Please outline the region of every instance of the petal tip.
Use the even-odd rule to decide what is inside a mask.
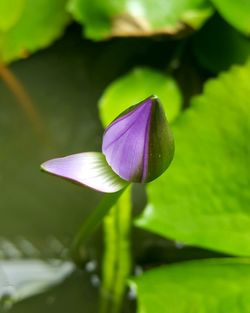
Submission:
[[[51,164],[53,160],[54,159],[47,161],[43,163],[40,165],[40,169],[41,171],[50,173],[54,174],[53,170],[51,166]]]
[[[46,163],[48,162],[43,162],[45,163],[40,164],[40,170],[43,171],[47,172],[48,171],[46,167]]]

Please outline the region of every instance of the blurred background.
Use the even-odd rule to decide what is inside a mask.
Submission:
[[[76,269],[70,260],[69,249],[73,237],[83,221],[99,202],[102,195],[94,191],[77,186],[40,172],[39,165],[50,158],[86,151],[100,151],[104,120],[112,119],[127,106],[134,104],[135,93],[139,100],[155,92],[165,104],[167,113],[176,133],[176,145],[178,150],[178,140],[189,140],[188,132],[197,132],[189,120],[199,115],[199,110],[186,114],[195,96],[202,94],[207,80],[218,79],[221,72],[230,71],[231,67],[237,65],[242,67],[241,75],[235,72],[221,83],[228,84],[227,95],[239,99],[228,106],[233,116],[222,113],[228,101],[223,92],[214,97],[214,103],[219,106],[217,120],[221,119],[225,141],[213,141],[225,148],[221,163],[235,160],[235,171],[228,172],[221,170],[220,174],[227,182],[238,172],[238,177],[233,186],[225,184],[220,188],[220,178],[216,178],[206,158],[201,158],[206,171],[195,169],[193,173],[219,182],[213,194],[209,209],[204,207],[206,219],[214,218],[213,205],[221,212],[229,212],[236,225],[230,220],[220,221],[233,242],[231,247],[224,233],[214,238],[199,233],[194,226],[181,227],[171,232],[172,225],[179,225],[177,219],[167,216],[169,233],[142,219],[148,196],[156,210],[161,198],[152,185],[147,192],[144,186],[133,186],[133,217],[141,216],[141,227],[132,226],[130,239],[132,255],[131,277],[155,267],[183,261],[234,256],[249,257],[249,187],[248,183],[249,139],[249,107],[241,110],[250,97],[250,74],[249,65],[244,67],[250,54],[250,5],[249,1],[203,0],[158,0],[154,1],[138,0],[103,1],[73,0],[35,0],[0,0],[0,300],[0,312],[7,310],[11,313],[68,312],[98,312],[99,291],[102,278],[103,230],[99,229],[87,245],[87,252],[80,268]],[[206,191],[199,191],[202,181],[195,184],[175,178],[189,175],[191,171],[185,173],[186,166],[180,167],[176,174],[174,170],[168,175],[176,195],[166,206],[166,210],[176,201],[184,223],[190,206],[197,203],[197,210],[202,210],[201,201],[207,202]],[[136,297],[133,290],[127,289],[121,312],[188,312],[177,305],[153,311],[149,306],[138,309]],[[226,127],[232,122],[240,124],[241,132],[228,132]],[[203,137],[200,133],[211,156],[216,152],[209,145],[209,134]],[[190,218],[202,229],[210,226],[195,218],[196,210]],[[227,147],[228,137],[240,144],[232,151]],[[185,195],[193,185],[198,201],[192,202],[192,195]],[[207,95],[212,97],[220,87],[213,85]],[[250,312],[248,305],[234,312]],[[184,149],[194,150],[197,146],[195,141],[189,148],[180,145]],[[202,312],[203,303],[191,312]],[[207,130],[210,122],[199,120]],[[234,94],[234,87],[244,97],[240,98]],[[187,152],[189,160],[196,160],[192,153]],[[239,105],[241,114],[237,115],[235,105]],[[249,279],[244,285],[249,291],[250,283]],[[242,237],[234,236],[233,232],[241,232]],[[210,308],[210,312],[223,312],[218,309]],[[159,187],[165,195],[164,184]],[[177,151],[176,164],[178,168],[178,155]]]

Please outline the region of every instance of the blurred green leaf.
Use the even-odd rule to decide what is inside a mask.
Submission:
[[[244,67],[235,67],[230,71],[207,83],[203,95],[194,99],[191,107],[184,112],[176,121],[173,128],[176,146],[176,152],[174,160],[168,171],[157,180],[148,185],[149,202],[143,214],[137,221],[137,225],[158,234],[191,244],[232,254],[250,256],[250,218],[249,203],[250,199],[249,182],[249,147],[250,127],[249,123],[250,113],[250,62]]]
[[[0,9],[4,9],[0,13],[0,61],[5,62],[9,62],[19,58],[25,57],[38,49],[46,47],[54,40],[59,37],[62,33],[69,20],[69,17],[65,9],[65,7],[67,0],[56,0],[52,1],[48,0],[38,0],[34,1],[30,0],[11,0],[11,4],[9,1],[0,0]]]
[[[248,35],[250,35],[250,1],[248,0],[211,0],[211,1],[222,16],[225,20],[240,31]]]
[[[108,0],[104,1],[100,0],[71,0],[69,8],[74,17],[86,27],[85,32],[87,37],[98,40],[113,36],[149,36],[155,34],[160,34],[173,35],[186,30],[187,26],[196,29],[200,27],[213,11],[207,0],[183,0],[179,1],[171,0],[158,0],[154,1],[148,0],[139,0],[135,1],[125,0]]]
[[[205,68],[215,73],[219,72],[223,70],[227,70],[231,65],[236,64],[241,64],[245,63],[247,59],[250,55],[250,39],[240,33],[216,15],[214,18],[210,19],[202,29],[202,30],[197,33],[194,38],[194,50],[200,64]]]
[[[118,79],[108,86],[99,102],[100,115],[103,125],[106,126],[113,120],[123,111],[129,107],[138,103],[149,96],[155,94],[158,96],[164,107],[168,118],[171,121],[177,116],[180,110],[182,99],[180,91],[175,81],[172,77],[154,69],[143,67],[138,67]]]
[[[250,265],[249,260],[235,259],[212,259],[214,260],[195,261],[185,262],[156,269],[147,272],[131,283],[136,288],[138,295],[138,313],[188,313],[192,312],[199,313],[219,313],[223,312],[238,313],[246,313],[250,312]]]
[[[24,8],[25,2],[27,0],[7,0],[9,1],[4,0],[0,0],[0,31],[6,31],[16,23],[21,15]]]
[[[74,265],[70,262],[55,261],[50,263],[40,260],[28,259],[26,260],[5,260],[0,261],[0,301],[7,301],[13,303],[34,295],[44,291],[48,288],[63,281],[68,276],[74,271]]]

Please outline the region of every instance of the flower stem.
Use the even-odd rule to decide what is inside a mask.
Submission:
[[[130,242],[129,238],[130,234],[131,218],[131,188],[128,188],[126,191],[116,203],[104,220],[105,250],[103,261],[102,277],[103,279],[101,294],[101,300],[100,313],[116,313],[120,312],[121,307],[126,287],[126,281],[130,272],[131,264]]]
[[[75,237],[72,244],[71,249],[71,253],[72,257],[76,264],[81,264],[83,260],[84,252],[84,245],[94,232],[101,223],[104,217],[108,212],[113,205],[115,204],[126,188],[125,188],[115,193],[108,193],[104,195],[100,203],[83,223]]]

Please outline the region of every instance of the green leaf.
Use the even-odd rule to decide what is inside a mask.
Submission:
[[[56,0],[52,1],[48,0],[38,0],[34,1],[30,0],[16,1],[12,0],[13,4],[14,12],[9,1],[1,5],[5,9],[0,12],[0,60],[3,62],[9,62],[19,58],[25,57],[38,49],[46,47],[54,40],[59,37],[62,33],[69,20],[69,17],[65,9],[66,1],[68,0]]]
[[[6,31],[16,23],[20,17],[22,13],[26,0],[7,0],[9,1],[4,0],[0,0],[0,31]]]
[[[107,87],[99,102],[100,115],[103,125],[106,126],[113,120],[123,111],[129,107],[141,101],[151,95],[156,94],[159,98],[167,114],[168,120],[171,121],[177,116],[180,110],[182,99],[180,91],[175,81],[172,77],[154,69],[143,67],[138,67],[115,81]]]
[[[75,19],[85,25],[85,32],[87,37],[97,40],[103,39],[112,36],[149,36],[155,34],[161,34],[173,35],[186,30],[186,26],[196,29],[200,27],[204,22],[212,13],[212,9],[207,0],[183,0],[179,1],[171,0],[167,1],[163,0],[150,1],[152,0],[139,0],[135,2],[128,0],[108,0],[104,1],[100,0],[96,1],[84,0],[71,0],[69,8]]]
[[[42,292],[53,285],[61,283],[64,279],[72,273],[74,269],[73,263],[69,262],[56,261],[51,263],[36,259],[28,259],[26,260],[2,260],[0,263],[0,301],[7,301],[13,303]]]
[[[215,7],[226,21],[236,28],[240,31],[248,35],[250,35],[250,1],[246,0],[211,0]]]
[[[250,312],[250,265],[249,260],[235,259],[215,259],[209,260],[185,262],[156,269],[147,272],[131,283],[136,288],[138,295],[138,313],[220,313],[224,312],[237,313],[246,313]]]
[[[250,216],[249,205],[250,199],[249,180],[249,147],[250,127],[249,123],[250,113],[250,62],[244,67],[235,67],[230,71],[207,83],[203,95],[194,99],[190,108],[185,111],[177,120],[173,127],[176,146],[176,151],[174,160],[167,172],[154,182],[148,185],[148,192],[149,202],[142,216],[137,220],[136,224],[163,236],[172,238],[186,243],[237,255],[250,256]]]
[[[194,51],[200,64],[205,68],[211,71],[216,73],[220,71],[229,69],[230,66],[234,64],[244,64],[247,60],[250,55],[250,39],[245,36],[237,31],[220,18],[217,16],[208,21],[201,31],[196,34],[194,38]]]

